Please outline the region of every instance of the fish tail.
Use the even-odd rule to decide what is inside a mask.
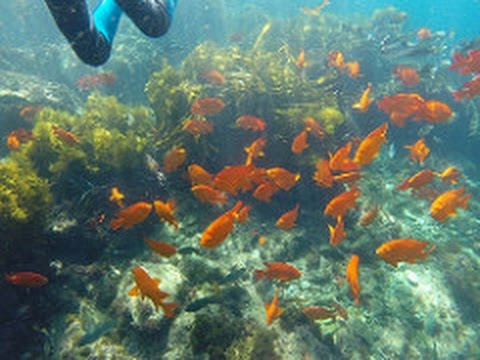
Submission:
[[[265,270],[255,270],[255,281],[258,281],[262,279],[265,275]]]
[[[121,218],[117,218],[110,221],[110,226],[112,229],[113,230],[117,230],[123,226],[123,219]]]
[[[427,251],[423,253],[422,260],[425,261],[428,256],[436,249],[436,245],[432,245]]]
[[[161,303],[162,308],[166,317],[173,317],[174,315],[174,311],[177,307],[177,304],[175,303]]]
[[[462,209],[467,209],[468,201],[471,198],[472,194],[467,194],[461,198],[460,207],[464,208]]]
[[[239,211],[242,206],[243,206],[243,202],[242,201],[238,201],[234,207],[235,208],[232,208],[231,212],[236,215]]]
[[[455,53],[453,57],[453,63],[450,67],[450,70],[456,70],[461,68],[465,66],[468,62],[468,61],[467,57],[460,53]]]
[[[408,179],[406,180],[402,183],[396,187],[397,190],[404,191],[408,189],[408,185],[409,185]]]
[[[457,91],[453,91],[452,94],[454,97],[454,101],[458,102],[459,100],[460,102],[464,95],[464,93],[461,90]]]

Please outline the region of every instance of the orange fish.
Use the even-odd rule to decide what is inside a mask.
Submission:
[[[237,217],[239,211],[243,204],[239,200],[236,205],[230,210],[226,212],[221,215],[208,226],[202,235],[201,241],[201,245],[208,248],[212,248],[217,246],[221,244],[227,237],[231,233],[234,228],[234,222]]]
[[[32,120],[36,115],[39,111],[43,109],[43,106],[25,106],[20,110],[19,115],[22,118],[26,120]]]
[[[277,186],[286,191],[288,191],[297,183],[300,178],[300,174],[298,173],[296,174],[292,173],[285,169],[278,167],[267,169],[266,174]]]
[[[343,54],[340,51],[336,50],[332,50],[328,55],[328,66],[335,67],[339,70],[341,71],[344,69],[345,65],[344,58]]]
[[[152,249],[152,251],[164,257],[170,257],[176,254],[177,250],[175,246],[165,242],[159,241],[155,241],[151,239],[147,238],[144,238],[145,243]]]
[[[213,85],[221,86],[225,84],[225,79],[223,75],[219,72],[215,70],[210,70],[201,74],[201,79]]]
[[[314,174],[313,178],[318,185],[322,187],[332,187],[333,183],[333,179],[332,175],[330,171],[329,162],[327,159],[322,158],[317,162],[316,167],[316,171]]]
[[[423,98],[417,94],[407,94],[401,93],[391,96],[386,96],[381,100],[377,100],[377,105],[379,109],[383,111],[389,115],[392,123],[399,127],[403,127],[405,123],[406,119],[416,114],[420,107],[424,102]]]
[[[109,201],[117,203],[115,204],[121,208],[124,208],[124,205],[122,201],[124,198],[124,194],[123,194],[119,191],[117,187],[113,187],[111,190],[111,195],[110,193]]]
[[[369,165],[378,154],[381,148],[382,144],[387,141],[386,136],[388,128],[388,123],[383,124],[368,134],[362,141],[359,145],[354,158],[354,161],[361,166]]]
[[[323,307],[314,306],[310,306],[303,309],[303,313],[310,319],[315,321],[316,320],[321,320],[336,319],[337,314],[337,310],[335,309],[331,310]]]
[[[456,168],[452,166],[447,167],[442,173],[436,173],[436,175],[440,177],[444,183],[457,184],[458,180],[461,176],[462,175],[460,171]]]
[[[455,101],[461,101],[464,97],[468,100],[470,100],[475,97],[479,95],[480,95],[480,75],[477,75],[474,79],[470,81],[463,84],[462,85],[462,89],[457,91],[452,92]]]
[[[262,183],[254,190],[253,197],[258,200],[267,202],[268,204],[271,200],[271,196],[272,196],[281,189],[272,181],[266,181]]]
[[[136,285],[129,291],[128,296],[136,296],[141,295],[142,300],[146,297],[150,299],[153,302],[156,312],[160,306],[161,307],[166,317],[171,317],[174,315],[174,311],[178,306],[174,303],[165,303],[164,299],[171,295],[161,290],[160,290],[158,286],[161,280],[157,279],[151,278],[148,274],[143,268],[137,267],[132,270],[134,279]]]
[[[453,112],[448,105],[442,102],[434,100],[428,100],[419,105],[417,113],[413,119],[414,121],[418,121],[424,118],[427,122],[435,124],[444,122],[448,120],[454,115]]]
[[[352,147],[352,142],[350,141],[344,146],[338,149],[333,156],[330,152],[329,155],[330,157],[329,166],[332,171],[347,172],[360,170],[360,166],[354,160],[349,157]]]
[[[251,209],[252,208],[248,205],[244,205],[239,211],[236,218],[237,223],[242,224],[243,224],[249,220],[249,213]]]
[[[277,289],[275,294],[274,297],[270,303],[266,303],[265,305],[266,315],[266,322],[267,326],[270,326],[273,321],[274,320],[280,316],[283,312],[283,308],[279,307],[278,304],[280,289]]]
[[[320,11],[329,4],[329,0],[324,0],[323,3],[320,4],[313,8],[302,8],[299,10],[306,14],[310,15],[319,16]]]
[[[159,218],[159,220],[164,221],[174,226],[177,231],[178,229],[178,220],[174,217],[174,212],[176,209],[176,203],[174,199],[169,199],[166,203],[159,200],[154,201],[154,208],[156,213]]]
[[[360,65],[358,61],[352,61],[354,62],[349,62],[345,63],[345,66],[348,76],[355,79],[356,78],[364,76],[360,73]]]
[[[323,128],[319,125],[315,119],[311,117],[306,117],[304,123],[305,121],[305,130],[306,130],[315,137],[320,140],[322,140],[325,136],[325,132]]]
[[[260,119],[260,118],[254,116],[248,115],[247,115],[239,117],[236,121],[236,124],[246,130],[261,131],[265,130],[266,125],[267,124]]]
[[[5,274],[5,278],[6,282],[18,286],[32,288],[41,287],[48,283],[48,278],[38,273],[32,272],[16,272],[14,273]]]
[[[415,162],[419,162],[422,166],[430,151],[430,150],[426,144],[425,139],[426,138],[421,138],[415,144],[406,146],[404,147],[410,151],[410,152],[409,156],[411,160]]]
[[[115,214],[115,219],[111,220],[110,225],[113,230],[116,230],[123,227],[124,230],[127,230],[135,225],[142,223],[146,219],[150,213],[152,209],[152,205],[146,202],[138,202]]]
[[[340,244],[346,236],[347,234],[344,229],[344,224],[343,219],[340,215],[338,218],[337,216],[337,222],[335,227],[334,227],[329,224],[328,223],[328,227],[330,232],[330,244],[334,247]]]
[[[221,204],[224,205],[227,199],[227,195],[223,192],[220,191],[213,188],[208,185],[200,185],[192,186],[191,190],[197,199],[198,199],[203,203],[207,202],[213,205]]]
[[[457,216],[457,206],[467,210],[468,200],[471,198],[472,194],[463,195],[466,188],[462,187],[457,189],[453,189],[445,192],[438,196],[433,202],[430,208],[430,214],[434,219],[438,221],[443,222],[450,216]]]
[[[186,155],[187,157],[186,151],[183,147],[178,149],[174,149],[167,153],[164,159],[164,170],[167,172],[172,172],[177,170],[186,160]]]
[[[309,64],[305,61],[305,52],[303,48],[301,50],[300,48],[299,54],[297,59],[296,64],[297,69],[302,70]]]
[[[117,79],[113,72],[103,72],[96,74],[88,75],[80,77],[76,84],[76,86],[79,90],[86,91],[92,90],[101,87],[108,85],[114,85]]]
[[[361,112],[367,112],[372,101],[372,98],[370,98],[371,90],[372,85],[369,82],[367,87],[362,94],[361,98],[360,98],[359,102],[356,103],[352,105],[352,108],[357,109]]]
[[[424,169],[411,177],[407,179],[401,184],[396,187],[397,190],[404,191],[411,188],[414,189],[418,189],[426,185],[430,184],[433,180],[435,176],[435,175],[432,171],[428,169]]]
[[[262,247],[264,246],[266,242],[266,238],[264,236],[260,236],[258,240],[260,246]]]
[[[19,129],[11,131],[8,136],[7,139],[7,145],[9,149],[9,150],[14,151],[18,150],[22,144],[25,144],[32,140],[34,140],[34,138],[33,134],[29,131],[28,131],[23,128],[19,128]]]
[[[206,135],[207,134],[212,133],[214,129],[213,124],[206,120],[195,119],[191,119],[186,122],[182,128],[182,130],[187,132],[194,136]]]
[[[469,51],[467,56],[460,53],[455,53],[453,56],[453,62],[451,66],[450,65],[450,70],[458,70],[459,74],[465,75],[471,73],[480,73],[480,49],[473,49]]]
[[[199,185],[212,185],[213,179],[213,175],[209,173],[204,169],[200,166],[196,164],[191,164],[193,165],[188,166],[188,172],[189,176],[192,186]]]
[[[346,269],[346,279],[350,286],[351,292],[354,299],[355,306],[358,306],[360,302],[359,303],[359,299],[361,288],[359,281],[359,266],[360,260],[359,255],[353,254],[350,259]]]
[[[359,221],[360,225],[365,227],[368,226],[373,223],[373,222],[376,218],[379,212],[381,206],[377,205],[364,213],[361,217]]]
[[[72,133],[68,131],[62,129],[56,126],[52,126],[53,132],[53,134],[65,144],[69,146],[73,146],[80,143],[79,139]]]
[[[399,65],[394,68],[393,73],[393,74],[397,75],[397,79],[401,81],[404,85],[409,86],[414,86],[418,84],[419,80],[419,76],[417,72],[414,68],[406,66]]]
[[[346,184],[350,186],[354,186],[357,180],[358,181],[363,176],[362,173],[358,172],[346,172],[348,173],[344,173],[337,175],[333,175],[333,180],[336,181]]]
[[[432,35],[432,33],[430,29],[425,27],[421,27],[417,32],[417,36],[418,40],[422,41],[423,40],[430,38]]]
[[[302,130],[295,138],[293,142],[291,147],[291,151],[295,154],[300,154],[309,146],[307,143],[307,130]]]
[[[252,178],[255,174],[255,167],[253,163],[249,165],[243,165],[227,166],[216,175],[213,181],[213,184],[216,189],[224,191],[236,196],[240,190],[243,191],[247,191],[253,189]]]
[[[285,231],[289,231],[292,227],[296,226],[296,221],[298,216],[299,204],[297,204],[294,209],[291,210],[286,212],[282,215],[279,218],[276,223],[276,226]]]
[[[416,263],[418,259],[425,260],[431,252],[435,249],[435,245],[432,246],[427,250],[429,243],[425,241],[421,241],[413,239],[397,239],[384,243],[376,249],[376,254],[380,256],[384,261],[397,268],[398,263],[401,262]]]
[[[247,154],[247,159],[245,163],[247,166],[251,164],[253,159],[257,159],[256,158],[265,156],[263,150],[266,145],[266,139],[262,137],[257,139],[248,147],[243,148]]]
[[[221,99],[217,98],[202,98],[194,102],[191,107],[192,113],[195,115],[202,115],[200,116],[208,115],[212,115],[217,114],[223,110],[225,106],[225,104]]]
[[[264,270],[255,270],[255,280],[258,281],[263,278],[267,280],[278,280],[282,282],[286,282],[294,280],[300,278],[303,274],[294,266],[286,263],[276,262],[265,262],[264,265],[268,268]]]
[[[344,192],[338,195],[331,200],[327,205],[324,212],[325,215],[328,215],[335,219],[341,216],[342,218],[346,214],[349,209],[357,206],[356,199],[360,197],[360,192],[358,188],[352,188],[352,189]]]

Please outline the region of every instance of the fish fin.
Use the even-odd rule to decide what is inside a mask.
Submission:
[[[436,249],[436,245],[432,245],[427,251],[423,253],[421,257],[424,262],[428,256]]]
[[[140,292],[138,286],[135,285],[128,293],[128,296],[132,296],[131,297],[140,295]]]
[[[466,194],[465,196],[461,197],[460,207],[464,208],[462,209],[467,209],[468,201],[472,196],[472,194]]]
[[[158,288],[158,286],[161,282],[161,280],[157,278],[154,278],[153,280],[155,284],[155,286],[157,286]]]
[[[174,315],[174,310],[179,306],[175,303],[163,303],[162,306],[162,308],[166,317],[173,317]]]
[[[125,220],[121,218],[117,218],[110,221],[110,226],[112,230],[117,230],[123,226],[123,221]]]
[[[265,274],[265,270],[255,270],[255,281],[258,281],[263,278]]]
[[[284,309],[279,307],[275,310],[274,316],[272,317],[277,318],[284,312]]]

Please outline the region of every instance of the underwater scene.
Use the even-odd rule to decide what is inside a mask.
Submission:
[[[230,360],[397,359],[480,360],[480,22],[480,1],[214,0],[15,0],[0,3],[0,359]]]

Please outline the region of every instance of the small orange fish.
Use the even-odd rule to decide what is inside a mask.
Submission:
[[[313,8],[302,8],[299,10],[306,14],[315,16],[319,16],[320,11],[329,4],[329,0],[324,0],[322,3]]]
[[[354,62],[349,62],[345,63],[345,66],[348,76],[355,79],[356,78],[364,76],[360,73],[360,65],[358,61],[352,61]]]
[[[34,288],[41,287],[48,283],[48,278],[39,273],[31,272],[17,272],[5,274],[5,278],[6,282],[14,285],[23,287]]]
[[[254,116],[248,115],[247,115],[239,117],[236,121],[236,124],[246,130],[260,131],[264,131],[266,127],[266,123],[261,120],[260,118]]]
[[[397,190],[404,191],[411,188],[412,189],[418,189],[426,185],[430,184],[433,180],[435,176],[435,175],[432,171],[428,169],[424,169],[411,177],[407,179],[401,184],[396,187]]]
[[[316,171],[314,174],[313,178],[318,185],[322,187],[332,187],[333,183],[333,178],[330,169],[328,160],[323,158],[319,160],[318,161],[316,165]]]
[[[213,85],[221,86],[225,84],[225,79],[223,75],[219,72],[215,70],[212,69],[201,74],[201,79]]]
[[[434,124],[441,123],[446,121],[450,119],[454,114],[450,107],[445,103],[435,100],[430,100],[422,103],[419,107],[417,113],[413,119],[414,121],[418,121],[424,119],[428,122]]]
[[[425,27],[421,27],[417,32],[417,39],[421,41],[432,37],[432,33],[430,29]]]
[[[312,306],[310,306],[303,309],[303,313],[310,319],[315,321],[316,320],[326,320],[331,319],[335,320],[337,315],[338,315],[336,309],[328,309],[324,307]]]
[[[330,245],[334,247],[340,244],[346,236],[347,234],[344,229],[344,224],[343,219],[340,215],[338,218],[337,216],[337,222],[335,227],[334,227],[329,224],[328,223],[328,228],[330,232]]]
[[[27,120],[33,120],[33,119],[39,111],[43,109],[43,106],[39,105],[41,106],[26,106],[21,109],[19,113],[19,115],[22,119]]]
[[[397,77],[397,79],[401,81],[404,85],[409,86],[414,86],[418,84],[419,80],[419,76],[417,72],[414,68],[406,66],[403,66],[399,65],[401,66],[396,66],[393,71],[393,72]]]
[[[466,100],[470,100],[475,97],[479,95],[480,95],[480,75],[478,75],[472,80],[462,84],[462,89],[455,91],[452,92],[453,97],[454,95],[454,100],[458,102],[465,98]]]
[[[309,146],[307,142],[307,130],[303,130],[296,136],[293,142],[291,147],[291,151],[295,154],[301,154],[305,149],[309,147]]]
[[[409,156],[411,160],[415,162],[419,162],[422,166],[430,151],[430,150],[426,144],[425,139],[426,138],[421,138],[414,144],[405,146],[405,149],[408,149],[410,152]]]
[[[249,213],[251,209],[252,208],[248,205],[244,205],[239,211],[236,218],[237,223],[242,224],[246,223],[249,219]]]
[[[369,82],[367,87],[362,94],[361,98],[360,98],[359,102],[356,103],[352,105],[352,109],[357,109],[361,112],[367,112],[372,101],[372,98],[370,98],[371,90],[372,85]]]
[[[202,235],[200,244],[205,247],[210,248],[216,247],[222,243],[232,231],[234,228],[234,223],[240,209],[243,205],[241,201],[238,201],[236,205],[230,210],[226,212],[221,215],[208,226]]]
[[[266,181],[262,183],[254,190],[253,197],[258,200],[267,202],[268,204],[271,200],[271,196],[272,196],[281,189],[272,181]]]
[[[218,173],[215,177],[213,181],[213,185],[216,189],[227,192],[235,196],[238,194],[238,191],[248,191],[254,188],[252,183],[256,168],[254,164],[249,165],[243,165],[227,166]]]
[[[286,263],[278,262],[265,262],[264,265],[268,268],[264,270],[255,270],[255,280],[258,281],[263,278],[267,280],[278,280],[281,282],[286,282],[294,280],[300,278],[303,274],[294,266]]]
[[[152,209],[152,205],[148,203],[144,202],[138,202],[115,214],[115,219],[111,220],[110,225],[113,230],[116,230],[123,227],[124,230],[127,230],[135,225],[142,223],[146,219],[150,213]]]
[[[360,260],[359,255],[353,254],[350,259],[346,269],[346,279],[350,286],[351,292],[354,299],[354,302],[357,307],[360,303],[359,299],[361,288],[359,281],[359,266]]]
[[[332,50],[328,55],[328,66],[334,67],[341,71],[345,68],[344,56],[343,55],[340,51],[336,50]]]
[[[329,155],[330,157],[329,166],[332,171],[339,172],[345,172],[356,171],[360,170],[359,164],[355,162],[351,157],[350,159],[350,153],[353,145],[351,141],[344,146],[338,149],[333,156],[330,152]]]
[[[178,220],[174,217],[174,212],[176,209],[176,203],[174,199],[169,199],[166,203],[159,200],[154,201],[154,208],[159,220],[164,221],[174,226],[175,229],[178,230]]]
[[[165,303],[164,299],[171,295],[161,290],[160,290],[158,286],[161,280],[157,279],[151,278],[148,274],[143,268],[137,267],[132,270],[134,279],[136,285],[129,291],[128,296],[137,296],[141,294],[142,300],[146,297],[150,299],[153,302],[156,312],[160,306],[161,307],[166,317],[170,317],[174,316],[174,311],[178,306],[174,303]]]
[[[213,175],[209,173],[204,169],[200,166],[196,164],[191,164],[193,165],[188,166],[188,172],[189,176],[192,186],[199,185],[212,185],[213,179]]]
[[[354,187],[350,190],[344,192],[338,195],[331,200],[327,205],[324,212],[325,215],[328,215],[335,219],[341,216],[342,218],[346,214],[348,210],[352,208],[357,206],[356,200],[361,196],[359,189]]]
[[[387,141],[386,135],[388,128],[388,123],[385,123],[380,126],[372,131],[363,139],[359,145],[354,158],[354,162],[355,162],[361,166],[367,165],[371,163],[375,157],[377,157],[383,143]]]
[[[401,262],[416,263],[418,259],[425,260],[431,252],[435,249],[435,245],[432,246],[427,250],[429,243],[425,241],[421,241],[413,239],[395,239],[383,244],[376,249],[376,254],[380,256],[384,261],[397,268],[398,263]]]
[[[251,164],[253,159],[257,159],[256,158],[265,156],[263,150],[266,145],[266,139],[262,137],[257,139],[248,147],[243,148],[247,154],[247,159],[245,163],[247,166]]]
[[[225,107],[225,103],[221,99],[217,98],[202,98],[194,102],[191,107],[191,110],[194,115],[202,115],[200,116],[208,115],[212,115],[220,113]]]
[[[260,246],[262,247],[264,246],[266,242],[266,238],[264,236],[260,236],[258,240]]]
[[[301,49],[300,49],[298,57],[295,66],[296,64],[297,69],[302,70],[309,64],[305,61],[305,52],[303,48]]]
[[[420,95],[416,94],[408,94],[401,93],[391,96],[386,96],[381,100],[377,100],[377,105],[379,109],[390,115],[391,122],[397,126],[402,127],[405,125],[405,122],[409,117],[414,116],[425,101]]]
[[[336,181],[343,183],[350,186],[354,186],[356,182],[357,181],[364,176],[359,172],[346,172],[348,173],[344,173],[337,175],[333,176],[333,180]]]
[[[164,170],[167,172],[172,172],[177,170],[186,160],[186,155],[187,157],[186,151],[183,147],[178,149],[174,149],[172,150],[168,153],[167,154],[164,159]]]
[[[115,84],[117,79],[116,75],[112,72],[103,72],[97,74],[87,75],[80,77],[77,82],[76,86],[79,90],[86,91],[97,89],[97,88]]]
[[[456,168],[452,166],[448,166],[442,173],[436,173],[436,175],[440,177],[444,183],[457,184],[458,180],[461,176],[462,175],[460,171]]]
[[[182,128],[182,130],[187,132],[194,136],[206,135],[213,132],[214,128],[213,124],[206,120],[195,119],[191,119],[186,122]]]
[[[147,238],[144,238],[145,243],[152,249],[152,251],[164,257],[170,257],[176,254],[177,250],[175,246],[165,242],[159,241],[155,241],[151,239]]]
[[[79,144],[80,142],[78,138],[72,133],[68,131],[62,129],[56,126],[52,126],[53,132],[53,134],[65,144],[69,146],[73,146]]]
[[[297,174],[289,172],[288,170],[278,167],[274,167],[276,168],[271,168],[266,170],[267,175],[277,186],[286,191],[288,191],[298,182],[300,178],[300,174],[298,172]]]
[[[325,132],[323,128],[319,125],[315,119],[311,117],[306,117],[304,123],[305,121],[305,130],[306,130],[315,137],[320,140],[322,140],[325,136]]]
[[[26,144],[30,141],[35,139],[32,133],[23,128],[19,128],[19,129],[11,131],[8,136],[7,139],[7,145],[9,149],[9,150],[14,151],[18,150],[22,144]]]
[[[197,199],[198,199],[203,203],[207,202],[213,205],[217,205],[220,204],[224,205],[227,199],[227,195],[223,192],[220,191],[213,188],[208,185],[200,185],[192,186],[191,190]]]
[[[280,289],[277,289],[275,294],[274,297],[270,303],[266,303],[265,305],[266,317],[266,322],[267,326],[270,326],[273,321],[274,320],[280,316],[283,312],[283,308],[279,307],[278,304]]]
[[[469,50],[467,56],[461,53],[455,53],[453,56],[453,62],[451,66],[450,65],[450,70],[457,70],[460,74],[465,75],[471,73],[480,73],[480,49],[473,49]]]
[[[468,200],[471,198],[472,194],[463,195],[466,188],[462,187],[461,188],[449,190],[443,193],[436,198],[433,202],[430,208],[430,214],[434,219],[438,221],[443,222],[450,216],[457,216],[457,206],[467,210]]]
[[[117,187],[113,187],[111,190],[111,195],[110,193],[109,201],[117,203],[115,204],[121,208],[124,208],[124,205],[122,201],[124,198],[124,194],[123,194],[119,191]]]
[[[291,210],[286,212],[282,215],[279,218],[276,223],[276,226],[285,231],[289,231],[292,227],[296,226],[296,221],[298,216],[299,204],[297,204],[294,209]]]
[[[359,221],[360,225],[365,227],[368,226],[373,223],[373,222],[377,217],[380,209],[380,205],[376,205],[369,210],[364,213],[361,217]]]

